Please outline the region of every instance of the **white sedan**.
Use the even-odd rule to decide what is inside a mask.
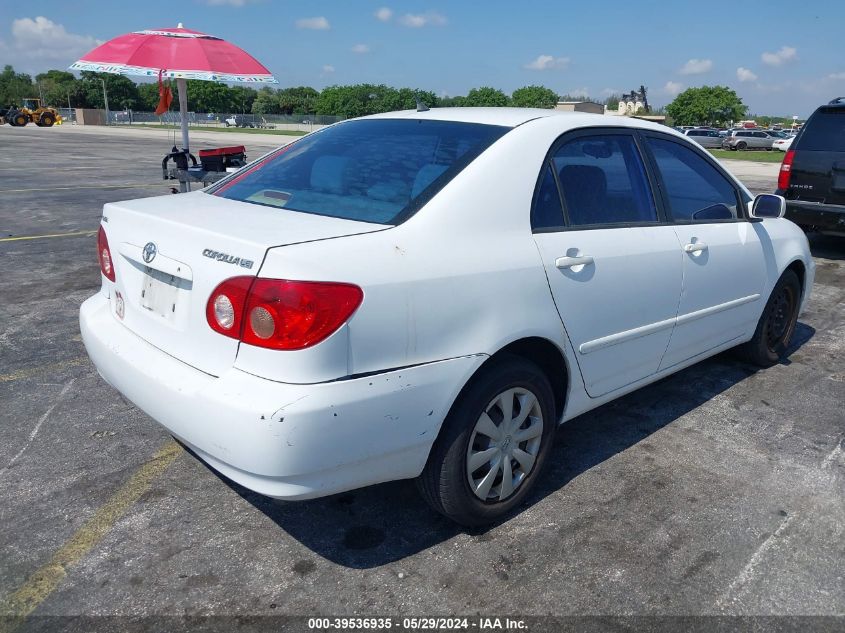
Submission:
[[[283,147],[203,192],[105,204],[98,242],[103,288],[81,306],[81,330],[86,349],[103,378],[223,475],[260,494],[283,499],[312,498],[395,479],[415,478],[431,507],[465,526],[494,521],[524,501],[552,452],[556,425],[728,348],[739,346],[751,362],[771,366],[783,356],[812,287],[814,266],[803,231],[783,218],[783,198],[752,195],[701,148],[669,128],[634,119],[545,110],[464,108],[391,113],[342,122]]]
[[[791,136],[787,138],[780,138],[775,140],[772,145],[772,149],[781,151],[785,152],[791,147],[794,137],[795,136]]]

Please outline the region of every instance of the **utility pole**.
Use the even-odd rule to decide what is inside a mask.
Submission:
[[[105,82],[103,78],[101,78],[102,88],[103,86],[103,92],[105,111],[105,117],[106,125],[110,124],[109,123],[109,108],[106,87]]]

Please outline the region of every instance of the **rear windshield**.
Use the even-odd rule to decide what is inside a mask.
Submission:
[[[820,151],[845,152],[845,108],[821,108],[814,113],[802,129],[797,148],[801,150]]]
[[[379,119],[346,122],[321,130],[279,150],[243,174],[224,181],[206,191],[224,198],[333,217],[383,224],[394,224],[402,221],[419,208],[475,158],[510,128],[505,127],[447,121]]]

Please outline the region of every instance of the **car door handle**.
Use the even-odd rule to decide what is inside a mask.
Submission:
[[[558,269],[566,269],[578,266],[589,265],[594,263],[594,259],[592,256],[585,255],[579,256],[569,257],[571,256],[560,257],[556,259],[555,264]]]
[[[689,243],[684,246],[684,251],[691,254],[701,252],[707,251],[708,247],[705,243],[699,242],[694,243]]]

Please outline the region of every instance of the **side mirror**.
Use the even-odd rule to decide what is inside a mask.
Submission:
[[[786,209],[786,200],[781,196],[770,194],[760,194],[755,197],[751,211],[751,216],[755,218],[779,218],[784,216]]]

